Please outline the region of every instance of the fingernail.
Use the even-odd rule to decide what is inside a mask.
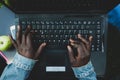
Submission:
[[[45,43],[41,44],[44,46],[47,44]]]
[[[90,36],[90,38],[93,38],[93,36]]]
[[[20,26],[18,24],[17,28],[20,29]]]
[[[31,28],[31,26],[29,25],[26,27]]]
[[[74,42],[74,40],[72,39],[68,40],[71,42]]]
[[[78,34],[78,37],[81,37],[81,34]]]
[[[67,48],[70,49],[70,46],[68,44]]]
[[[73,39],[69,39],[70,43],[72,40]]]
[[[89,38],[92,42],[93,37],[94,36],[90,36]]]

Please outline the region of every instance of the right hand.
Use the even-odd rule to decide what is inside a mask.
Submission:
[[[92,39],[92,36],[90,36],[88,41],[85,39],[79,34],[78,33],[78,37],[79,41],[76,41],[72,39],[70,39],[70,45],[67,46],[68,50],[68,53],[69,57],[72,67],[80,67],[88,63],[90,59],[90,51]],[[72,46],[77,49],[77,56],[74,56],[74,53],[71,47]]]

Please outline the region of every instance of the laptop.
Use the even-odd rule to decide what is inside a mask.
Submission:
[[[41,55],[39,62],[37,63],[32,71],[28,80],[37,80],[42,78],[42,80],[52,80],[56,79],[58,80],[58,76],[60,80],[74,80],[75,78],[73,73],[71,67],[67,53],[68,52],[66,47],[68,44],[69,38],[77,39],[75,38],[78,33],[83,35],[86,39],[91,34],[94,38],[91,48],[91,60],[95,69],[95,71],[98,77],[102,77],[105,75],[106,67],[106,56],[107,56],[106,52],[107,48],[106,44],[107,36],[107,22],[106,9],[104,8],[105,4],[104,0],[12,0],[8,2],[10,3],[8,4],[4,4],[8,7],[14,12],[16,13],[16,15],[15,22],[17,26],[18,24],[22,25],[22,28],[24,31],[27,25],[31,25],[33,30],[35,33],[35,35],[33,35],[33,39],[35,44],[34,46],[37,48],[39,44],[43,42],[47,42],[48,46],[46,47]]]

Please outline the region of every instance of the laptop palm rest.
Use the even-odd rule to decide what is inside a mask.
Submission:
[[[53,52],[47,52],[45,56],[46,68],[46,72],[65,72],[66,70],[66,52],[63,52],[55,51]]]

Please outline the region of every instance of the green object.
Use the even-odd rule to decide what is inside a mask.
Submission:
[[[10,1],[8,0],[4,0],[4,3],[9,6],[10,6]],[[3,4],[1,2],[0,4],[0,8],[1,8]]]
[[[0,3],[0,9],[2,7],[2,3]]]
[[[11,40],[9,36],[3,35],[4,36],[0,36],[0,49],[1,51],[5,51],[9,49],[12,45],[12,44]]]
[[[5,4],[9,6],[10,6],[10,0],[4,0]]]

